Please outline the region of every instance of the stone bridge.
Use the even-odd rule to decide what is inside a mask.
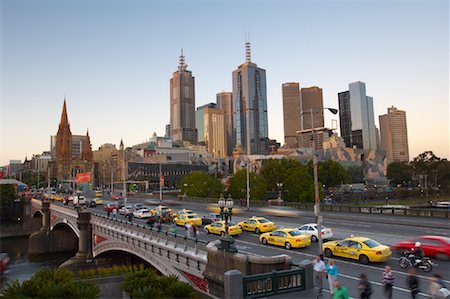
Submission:
[[[151,265],[164,275],[175,275],[182,281],[191,283],[206,291],[206,282],[203,275],[207,262],[206,242],[173,234],[169,232],[158,231],[142,225],[121,220],[97,213],[87,209],[76,209],[56,203],[31,199],[31,206],[32,215],[40,214],[42,218],[41,231],[30,236],[30,253],[41,253],[48,252],[49,244],[55,243],[51,236],[53,231],[58,227],[63,225],[71,229],[78,239],[78,251],[75,257],[62,265],[69,268],[77,268],[106,252],[125,252],[138,257]],[[54,251],[58,251],[58,246],[49,245]]]

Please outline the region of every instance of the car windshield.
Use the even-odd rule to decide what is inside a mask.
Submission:
[[[363,243],[370,248],[373,248],[381,245],[381,244],[373,240],[370,239],[363,242]]]
[[[190,219],[195,218],[198,216],[192,215],[187,215],[187,217]]]
[[[270,222],[270,221],[264,218],[261,218],[257,220],[261,223],[266,223]]]
[[[237,223],[231,222],[229,222],[229,226],[235,226],[236,224]]]
[[[294,236],[298,236],[302,234],[302,232],[298,230],[293,230],[288,232],[291,236],[296,237]]]

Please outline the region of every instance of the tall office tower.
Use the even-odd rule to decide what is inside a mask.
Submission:
[[[167,138],[170,138],[171,136],[171,131],[170,124],[166,124],[165,129],[165,136],[163,137]]]
[[[177,143],[187,141],[193,144],[197,144],[197,131],[195,127],[195,89],[194,78],[191,71],[187,70],[187,64],[185,64],[185,58],[183,54],[183,50],[181,50],[179,65],[178,70],[174,72],[170,82],[170,123],[172,142]]]
[[[301,89],[301,109],[303,113],[302,118],[302,130],[312,129],[311,122],[311,115],[310,110],[313,109],[314,128],[320,128],[324,127],[323,99],[322,90],[321,88],[315,86]]]
[[[217,108],[224,110],[225,116],[225,131],[227,143],[227,151],[226,155],[231,156],[232,154],[234,141],[233,140],[233,130],[234,126],[233,117],[233,107],[232,92],[221,92],[216,95]]]
[[[405,111],[398,110],[393,106],[387,109],[389,113],[379,116],[380,130],[381,139],[380,146],[381,150],[387,151],[387,161],[392,162],[409,161],[409,154],[407,130],[406,115]]]
[[[373,98],[366,95],[366,90],[365,83],[360,81],[349,84],[349,91],[338,93],[341,134],[347,147],[354,147],[366,150],[377,149],[376,129],[374,119]]]
[[[232,73],[233,83],[233,103],[234,135],[235,145],[241,145],[244,151],[249,155],[257,154],[262,155],[268,154],[268,129],[267,106],[266,83],[266,77],[265,70],[257,67],[255,63],[251,62],[250,42],[246,42],[246,61],[242,64]]]
[[[227,155],[227,143],[225,125],[225,119],[226,119],[224,110],[220,109],[213,108],[207,107],[209,108],[204,109],[204,136],[205,144],[209,153],[216,158],[220,157],[224,159]]]
[[[299,83],[295,82],[282,83],[283,112],[284,130],[284,135],[285,143],[288,148],[298,148],[297,136],[296,132],[301,130],[301,96],[299,88]]]
[[[204,116],[204,112],[206,108],[216,108],[216,104],[214,103],[210,103],[197,107],[195,114],[196,124],[196,128],[198,135],[198,141],[199,143],[203,143],[205,141],[204,136],[204,129],[205,123]]]

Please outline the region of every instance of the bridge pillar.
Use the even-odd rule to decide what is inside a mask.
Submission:
[[[85,260],[90,256],[92,251],[91,240],[91,226],[90,222],[91,218],[91,213],[85,210],[81,210],[78,214],[78,218],[77,222],[80,233],[79,234],[78,251],[75,257],[79,259],[83,259]]]
[[[40,230],[42,231],[49,232],[50,230],[50,202],[48,201],[43,201],[42,204],[42,214],[43,212],[42,221],[42,225]]]

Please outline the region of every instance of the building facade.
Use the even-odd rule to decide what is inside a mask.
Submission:
[[[298,148],[298,143],[297,134],[296,132],[301,130],[301,96],[299,87],[300,83],[295,82],[282,83],[283,112],[284,138],[285,146],[289,148]]]
[[[406,116],[405,111],[399,110],[393,106],[388,109],[388,113],[384,115],[379,115],[380,133],[380,149],[386,151],[388,162],[409,162],[409,153],[408,140]]]
[[[267,106],[266,77],[266,73],[264,69],[258,67],[255,63],[251,62],[250,49],[250,43],[246,42],[246,62],[242,64],[232,73],[233,89],[233,105],[234,133],[236,145],[241,145],[244,150],[247,154],[268,154],[268,129]]]
[[[191,71],[187,70],[187,66],[184,59],[183,51],[181,51],[180,60],[178,70],[174,72],[170,82],[170,123],[171,137],[174,143],[189,142],[193,144],[197,144],[197,134],[195,118],[195,81]]]
[[[225,112],[221,109],[209,108],[204,109],[204,138],[207,149],[213,158],[225,158],[227,155],[227,143],[225,123]]]
[[[233,110],[233,96],[232,92],[221,92],[216,94],[216,98],[217,108],[222,109],[225,114],[225,131],[227,147],[227,151],[226,155],[231,157],[233,150],[233,146],[235,142],[233,138],[234,125]]]
[[[208,103],[197,108],[197,109],[195,113],[196,124],[196,128],[198,136],[198,142],[200,143],[204,143],[205,141],[205,132],[204,128],[205,124],[204,115],[206,109],[209,108],[216,108],[217,105],[214,103]]]
[[[301,101],[301,113],[302,111],[301,120],[301,126],[302,130],[307,130],[312,128],[311,123],[311,109],[312,109],[314,124],[314,128],[320,128],[324,127],[324,113],[323,98],[322,89],[316,86],[312,86],[314,87],[303,88],[302,87],[300,91],[301,95],[300,97]]]
[[[338,94],[339,106],[339,113],[341,130],[341,134],[347,147],[356,148],[367,150],[377,150],[377,129],[375,125],[373,102],[373,98],[366,95],[366,87],[364,82],[357,81],[359,82],[349,83],[349,90]]]

